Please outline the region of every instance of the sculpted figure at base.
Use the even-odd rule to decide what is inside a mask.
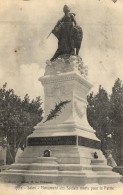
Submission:
[[[52,61],[58,57],[59,56],[64,54],[75,55],[75,54],[78,55],[82,40],[83,34],[82,29],[81,27],[77,25],[75,18],[75,14],[74,13],[70,13],[70,8],[66,5],[64,5],[63,10],[64,14],[65,14],[62,19],[58,21],[56,25],[52,31],[53,34],[57,37],[58,41],[58,48],[55,53],[51,60]],[[76,48],[76,52],[75,50]]]

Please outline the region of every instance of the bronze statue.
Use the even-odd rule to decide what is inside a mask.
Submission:
[[[59,56],[64,54],[75,55],[75,47],[76,49],[76,55],[78,55],[82,40],[83,35],[81,27],[77,25],[75,18],[74,19],[75,15],[74,13],[70,13],[70,8],[66,5],[64,5],[63,10],[63,11],[65,14],[63,18],[57,22],[56,26],[54,28],[51,33],[52,33],[57,37],[58,41],[58,48],[55,53],[51,60],[52,61],[58,57]]]

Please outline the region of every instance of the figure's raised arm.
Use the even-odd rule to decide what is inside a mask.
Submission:
[[[73,21],[75,26],[77,25],[77,23],[75,19],[75,15],[77,15],[73,13],[71,14],[72,18]]]

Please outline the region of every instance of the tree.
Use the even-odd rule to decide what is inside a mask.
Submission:
[[[112,89],[112,93],[109,97],[107,93],[100,85],[98,93],[95,96],[93,92],[87,97],[88,104],[87,109],[87,117],[90,124],[96,131],[97,138],[98,137],[101,141],[101,148],[104,153],[106,149],[108,149],[112,150],[112,153],[114,158],[118,165],[120,164],[121,160],[121,154],[123,138],[123,86],[122,81],[118,78],[115,82],[113,87]]]
[[[121,147],[123,136],[123,86],[122,82],[119,78],[115,81],[114,85],[112,89],[112,93],[110,99],[110,111],[111,127],[112,143],[113,141],[112,148],[115,160],[117,161],[117,164],[120,164],[121,152]]]
[[[88,104],[87,109],[87,116],[89,124],[96,130],[96,135],[101,141],[101,148],[104,153],[107,148],[108,150],[109,145],[109,140],[110,140],[108,136],[110,133],[110,127],[109,112],[110,107],[109,98],[107,92],[100,86],[99,85],[99,90],[97,94],[95,96],[93,92],[87,97]]]
[[[2,88],[0,88],[0,136],[2,137],[3,143],[6,139],[7,145],[7,159],[8,163],[12,163],[15,161],[15,157],[19,147],[20,148],[23,149],[25,145],[27,136],[33,132],[34,128],[34,126],[42,120],[42,115],[43,111],[41,107],[41,101],[40,97],[37,97],[35,101],[34,98],[31,102],[27,94],[26,94],[23,101],[19,96],[15,95],[14,90],[12,89],[7,90],[6,87],[7,84],[4,84]]]

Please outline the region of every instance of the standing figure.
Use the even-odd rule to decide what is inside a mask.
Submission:
[[[114,167],[118,166],[117,165],[114,159],[113,159],[111,150],[106,150],[105,154],[106,153],[105,155],[107,159],[107,165],[108,165],[114,168]]]
[[[53,34],[57,37],[58,41],[58,48],[55,53],[51,60],[52,61],[58,57],[59,56],[65,54],[75,55],[75,48],[78,47],[78,49],[76,49],[76,54],[78,55],[79,50],[81,45],[82,37],[82,30],[80,26],[79,28],[76,24],[75,17],[74,19],[75,14],[74,13],[70,13],[70,8],[66,5],[64,5],[63,10],[64,14],[65,13],[64,17],[60,20],[58,21],[56,25],[52,31]],[[79,33],[79,37],[78,35]]]

